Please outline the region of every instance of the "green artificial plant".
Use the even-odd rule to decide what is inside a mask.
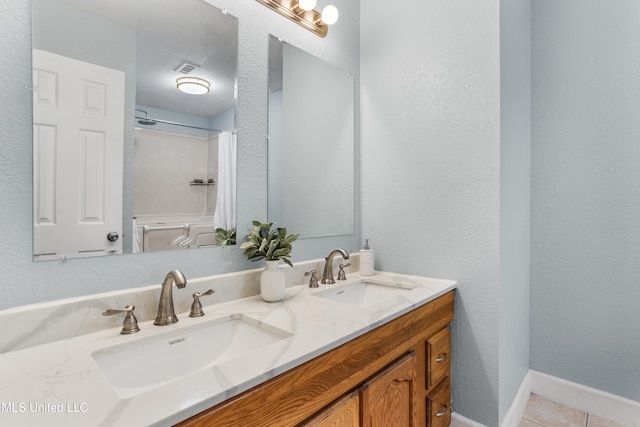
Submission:
[[[223,228],[216,228],[216,243],[221,246],[236,245],[236,229],[235,227],[228,230]]]
[[[293,265],[289,259],[292,249],[292,243],[299,237],[299,233],[288,235],[285,227],[279,227],[272,229],[273,223],[263,223],[254,220],[252,223],[254,227],[250,231],[245,242],[241,244],[240,249],[244,249],[244,254],[250,261],[257,261],[263,259],[269,261],[282,260],[291,267]]]

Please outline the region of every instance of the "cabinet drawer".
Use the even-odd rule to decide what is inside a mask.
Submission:
[[[451,422],[451,412],[450,403],[451,399],[450,394],[450,380],[447,376],[427,397],[427,411],[428,427],[448,427]]]
[[[427,389],[430,389],[441,381],[445,377],[449,375],[450,367],[450,333],[448,329],[444,329],[439,332],[427,340],[426,344],[427,346]]]

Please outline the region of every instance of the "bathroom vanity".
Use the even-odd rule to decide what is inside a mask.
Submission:
[[[381,272],[366,277],[349,272],[347,280],[313,289],[302,283],[304,272],[318,267],[324,259],[287,268],[288,281],[301,284],[289,287],[283,302],[267,303],[260,296],[232,297],[239,288],[257,283],[260,270],[189,280],[185,289],[174,289],[174,300],[179,322],[168,326],[153,326],[160,290],[159,286],[60,301],[0,312],[0,327],[7,333],[0,337],[0,400],[3,404],[0,424],[19,426],[155,425],[206,426],[388,426],[393,419],[406,426],[448,426],[450,421],[450,334],[448,327],[453,317],[455,281]],[[105,308],[134,304],[140,332],[120,336],[123,316],[101,316]],[[193,292],[203,292],[210,287],[217,292],[202,300],[205,317],[188,317]]]
[[[388,323],[277,377],[243,393],[177,425],[180,426],[308,426],[422,426],[438,427],[449,425],[451,420],[450,401],[450,333],[447,327],[453,317],[453,290]]]

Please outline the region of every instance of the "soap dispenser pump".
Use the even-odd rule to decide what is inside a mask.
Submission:
[[[369,239],[365,239],[365,244],[363,248],[360,253],[360,274],[364,276],[370,276],[374,274],[374,254],[373,250],[369,247]]]

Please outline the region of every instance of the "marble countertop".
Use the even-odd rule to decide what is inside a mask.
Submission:
[[[347,281],[314,289],[304,285],[289,287],[283,302],[266,303],[258,296],[244,298],[219,304],[204,306],[205,317],[189,319],[188,312],[178,313],[179,323],[165,327],[154,326],[152,321],[140,322],[141,332],[131,335],[119,335],[119,327],[21,349],[0,354],[0,424],[15,426],[117,426],[172,425],[280,374],[400,316],[457,287],[454,281],[376,271],[374,276],[361,277],[356,273],[350,273]],[[127,398],[120,397],[108,381],[91,355],[96,351],[164,333],[239,314],[244,317],[286,332],[290,336],[253,352],[197,371]],[[361,307],[312,295],[322,290],[351,284],[363,279],[412,286],[412,291],[368,307]]]

